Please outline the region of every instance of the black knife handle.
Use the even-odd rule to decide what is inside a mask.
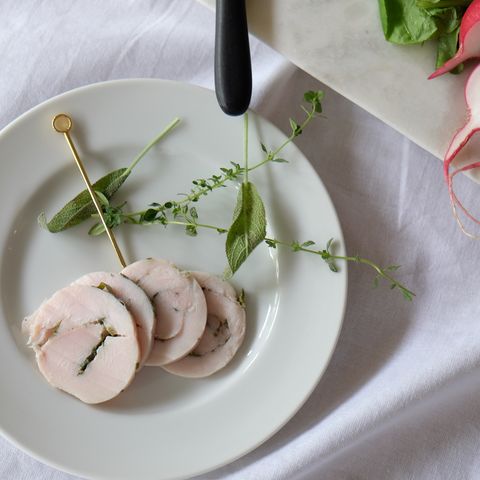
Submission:
[[[245,4],[245,0],[216,0],[215,63],[215,89],[218,102],[222,110],[229,115],[241,115],[247,110],[250,103],[252,87],[251,61],[248,34],[248,28]]]

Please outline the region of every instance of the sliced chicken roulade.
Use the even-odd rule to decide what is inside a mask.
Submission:
[[[111,294],[96,287],[80,285],[72,285],[58,291],[33,314],[24,321],[23,328],[29,335],[29,342],[36,352],[36,358],[40,371],[50,384],[74,396],[87,403],[99,403],[109,400],[117,395],[129,385],[134,376],[139,358],[139,348],[133,318],[123,304]]]
[[[173,362],[185,356],[196,347],[204,331],[207,317],[207,310],[205,297],[197,281],[189,274],[182,272],[169,262],[157,259],[145,259],[129,265],[121,273],[129,278],[145,291],[152,301],[157,319],[154,338],[154,344],[145,365],[159,366]]]
[[[135,322],[137,329],[137,336],[140,349],[140,355],[139,368],[144,364],[150,353],[153,343],[153,339],[156,320],[152,304],[145,292],[131,280],[117,273],[103,272],[95,272],[83,276],[75,281],[73,284],[96,286],[105,288],[125,305],[131,314]]]
[[[193,272],[192,274],[203,289],[207,304],[208,317],[205,331],[197,347],[188,355],[179,361],[163,366],[167,372],[186,377],[206,377],[216,372],[226,366],[236,353],[243,341],[245,333],[246,321],[245,309],[239,302],[234,288],[227,282],[214,275],[201,272]]]

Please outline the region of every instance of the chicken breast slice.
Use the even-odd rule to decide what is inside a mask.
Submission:
[[[109,292],[111,293],[126,306],[133,318],[137,329],[137,337],[140,349],[139,369],[143,366],[150,353],[153,343],[154,333],[156,320],[152,304],[145,292],[131,280],[120,274],[108,272],[93,272],[85,275],[73,282],[73,285],[82,285],[99,286],[104,284]]]
[[[130,315],[130,322],[126,322],[124,317],[117,318],[111,311],[114,305],[117,310],[123,311],[127,309],[111,294],[95,287],[80,285],[72,285],[57,291],[51,298],[47,300],[30,316],[25,318],[22,327],[23,331],[29,335],[29,344],[33,347],[37,347],[45,343],[52,334],[60,333],[87,323],[93,323],[101,319],[108,319],[108,324],[120,334],[136,337],[136,329]]]
[[[40,370],[43,375],[51,385],[68,393],[89,404],[95,404],[107,401],[115,397],[120,393],[131,383],[135,374],[138,355],[138,346],[132,342],[132,338],[109,334],[103,325],[86,324],[50,338],[37,352],[37,363]]]
[[[27,319],[24,325],[30,336],[29,341],[36,353],[36,358],[39,369],[50,384],[74,396],[87,403],[99,403],[109,400],[117,395],[129,385],[133,378],[139,361],[140,352],[136,335],[136,328],[132,316],[123,304],[110,293],[95,287],[80,285],[72,285],[58,291]]]
[[[227,365],[241,346],[245,335],[246,323],[246,316],[245,309],[239,302],[234,288],[226,281],[216,276],[202,272],[193,272],[192,274],[203,289],[207,304],[208,317],[205,331],[197,347],[188,355],[179,361],[163,366],[165,370],[171,373],[185,377],[198,378],[208,376],[218,371]]]
[[[132,280],[145,291],[152,301],[157,320],[152,350],[145,364],[152,366],[161,366],[175,361],[185,356],[197,346],[204,331],[207,317],[207,309],[205,297],[201,288],[198,283],[191,275],[181,271],[171,263],[165,260],[155,259],[145,259],[134,263],[126,267],[121,273]]]

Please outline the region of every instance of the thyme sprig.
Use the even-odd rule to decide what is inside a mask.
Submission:
[[[268,247],[276,249],[277,247],[288,248],[293,252],[303,252],[319,256],[328,266],[332,272],[339,272],[337,262],[342,261],[365,265],[374,270],[375,274],[373,284],[375,288],[379,286],[380,280],[386,281],[391,289],[398,289],[406,300],[412,301],[416,294],[391,275],[393,272],[398,270],[401,266],[393,264],[383,267],[370,260],[357,255],[349,256],[338,255],[333,252],[333,247],[335,242],[333,238],[328,241],[324,249],[309,248],[314,246],[316,242],[309,240],[304,242],[294,241],[288,242],[265,236],[264,241]],[[220,234],[226,234],[230,231],[227,228],[210,224],[200,223],[194,219],[176,220],[162,220],[156,219],[151,221],[144,221],[136,224],[141,225],[152,225],[161,224],[165,226],[172,225],[180,226],[184,227],[187,233],[193,236],[198,235],[198,229],[204,229],[213,230]]]
[[[338,272],[336,261],[341,260],[369,266],[376,272],[373,283],[374,287],[378,287],[380,280],[384,280],[388,282],[391,289],[398,288],[406,300],[412,301],[415,294],[404,285],[392,276],[392,272],[397,271],[401,266],[393,264],[386,267],[382,267],[374,262],[358,255],[348,256],[337,255],[332,252],[332,247],[334,243],[334,238],[330,239],[324,249],[308,248],[316,244],[311,240],[302,243],[295,241],[289,243],[280,241],[272,238],[266,238],[265,241],[269,247],[274,248],[281,246],[288,247],[294,252],[304,252],[314,254],[320,256],[328,265],[331,271]]]
[[[185,211],[185,207],[197,202],[203,197],[217,189],[226,187],[228,183],[242,180],[244,176],[248,178],[249,173],[269,163],[288,163],[288,161],[278,155],[301,134],[311,121],[321,113],[321,101],[323,97],[323,92],[307,92],[304,97],[310,108],[300,107],[305,114],[304,120],[300,123],[293,119],[289,118],[290,134],[281,145],[274,149],[268,149],[264,143],[259,144],[264,155],[262,160],[251,166],[242,167],[239,163],[231,161],[229,167],[221,167],[217,173],[205,178],[198,178],[193,180],[191,190],[187,193],[180,193],[184,198],[180,200],[169,200],[163,203],[152,202],[147,209],[125,213],[123,219],[125,223],[137,223],[136,219],[141,223],[145,218],[156,219],[158,211],[158,219],[160,219],[170,211],[175,217]]]

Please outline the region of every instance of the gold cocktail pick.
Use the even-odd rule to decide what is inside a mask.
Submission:
[[[106,223],[101,206],[95,193],[86,171],[71,138],[70,134],[73,124],[72,119],[66,114],[62,113],[55,116],[52,121],[52,126],[56,132],[63,133],[71,151],[75,161],[80,171],[89,193],[95,206],[107,234],[114,250],[122,267],[126,267],[126,263],[115,237],[113,233]]]

